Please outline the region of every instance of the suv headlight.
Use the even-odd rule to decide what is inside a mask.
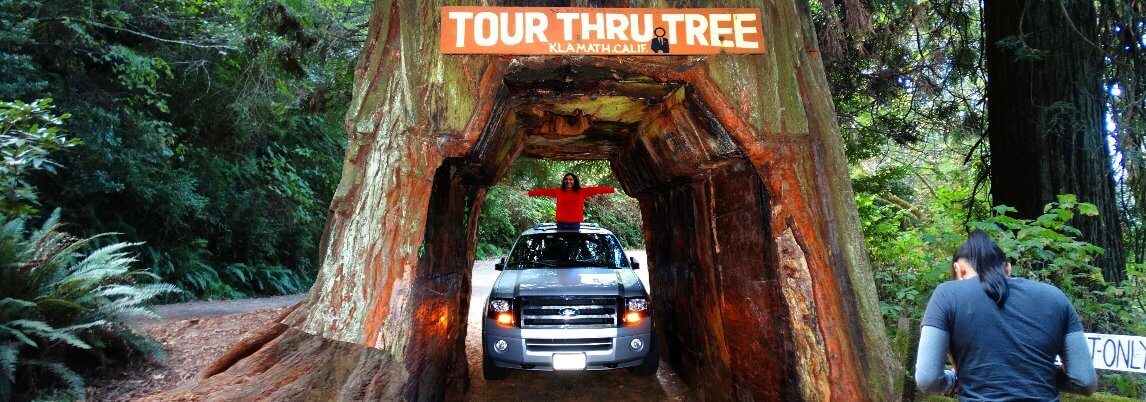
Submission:
[[[513,308],[513,304],[511,299],[490,299],[487,306],[487,317],[494,319],[499,325],[509,327],[515,324]]]
[[[645,297],[625,298],[624,308],[625,306],[624,323],[627,326],[631,326],[639,323],[650,316],[650,311],[649,300]]]

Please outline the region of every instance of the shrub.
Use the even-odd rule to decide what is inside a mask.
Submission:
[[[77,145],[78,141],[64,136],[64,132],[59,127],[70,115],[53,115],[52,110],[51,99],[41,99],[28,104],[18,101],[0,103],[0,189],[0,213],[10,216],[31,214],[35,212],[33,205],[37,200],[36,189],[26,180],[34,171],[55,172],[58,164],[47,157],[50,153]]]
[[[171,282],[187,292],[174,295],[179,299],[169,298],[164,301],[183,301],[187,296],[194,295],[207,300],[226,299],[239,299],[259,296],[292,294],[306,291],[313,283],[313,278],[301,272],[279,265],[260,263],[249,264],[243,263],[234,263],[218,269],[208,264],[212,257],[200,244],[195,247],[174,248],[166,252],[152,248],[147,248],[148,260],[153,262],[152,272],[157,276]]]
[[[1122,295],[1133,291],[1106,284],[1099,269],[1089,264],[1103,250],[1079,239],[1080,231],[1066,224],[1077,215],[1092,216],[1098,212],[1093,204],[1078,202],[1073,195],[1061,195],[1059,201],[1046,205],[1044,214],[1034,219],[1024,219],[1008,216],[1015,209],[1005,206],[994,207],[992,216],[969,223],[970,228],[985,230],[1007,254],[1014,268],[1014,275],[1052,284],[1060,288],[1072,299],[1087,329],[1091,331],[1107,330],[1126,325],[1129,311]],[[874,267],[877,286],[886,323],[891,327],[899,317],[921,318],[929,294],[939,283],[950,278],[950,255],[965,238],[965,232],[955,230],[959,226],[938,217],[927,225],[913,226],[905,224],[902,215],[873,203],[870,196],[859,196],[857,202]]]
[[[222,270],[221,276],[226,282],[241,286],[239,291],[248,296],[283,295],[298,293],[307,290],[313,282],[312,278],[305,277],[295,271],[282,266],[263,264],[250,265],[241,263],[229,265]]]
[[[504,186],[494,186],[487,194],[478,223],[478,235],[477,258],[485,258],[506,253],[521,232],[539,222],[547,222],[553,220],[555,206],[552,198],[538,198],[530,197],[520,194],[522,190]]]
[[[1067,223],[1077,215],[1096,216],[1098,212],[1095,204],[1079,203],[1074,195],[1066,194],[1058,196],[1058,201],[1047,204],[1044,209],[1044,214],[1032,220],[1015,218],[1007,215],[1017,210],[1007,206],[994,207],[996,214],[982,221],[970,223],[972,227],[986,231],[1005,252],[1011,261],[1014,269],[1013,275],[1052,284],[1062,290],[1072,301],[1086,329],[1093,332],[1106,332],[1122,327],[1122,321],[1116,313],[1120,309],[1112,303],[1106,292],[1108,288],[1099,268],[1090,265],[1091,261],[1102,252],[1101,248],[1079,239],[1081,232]]]
[[[233,298],[242,298],[242,294],[228,284],[222,282],[217,271],[207,263],[210,253],[200,247],[189,248],[185,247],[177,248],[165,251],[147,246],[145,251],[151,270],[156,276],[177,286],[186,292],[173,295],[163,301],[184,301],[187,297],[192,295],[208,299]]]
[[[1016,210],[1006,206],[995,207],[991,216],[969,222],[968,227],[986,231],[1007,254],[1013,265],[1013,275],[1055,285],[1066,293],[1079,313],[1084,329],[1089,332],[1124,334],[1140,334],[1146,331],[1146,276],[1143,265],[1129,264],[1128,280],[1120,284],[1109,284],[1103,280],[1100,270],[1090,264],[1102,249],[1079,239],[1081,232],[1067,223],[1077,216],[1097,215],[1096,207],[1069,194],[1059,196],[1058,201],[1046,205],[1042,215],[1034,219],[1024,219],[1008,216]],[[941,207],[925,224],[913,225],[904,212],[878,203],[875,196],[859,194],[857,203],[873,267],[881,309],[887,330],[893,338],[908,339],[910,334],[898,334],[897,322],[900,317],[913,319],[912,331],[918,331],[918,322],[925,310],[928,298],[939,283],[950,279],[950,256],[966,236],[961,224]],[[1100,389],[1139,398],[1146,390],[1146,380],[1135,375],[1101,372]],[[910,361],[905,361],[905,368],[910,370]]]
[[[84,362],[101,364],[137,352],[150,357],[163,353],[150,338],[133,333],[126,323],[142,317],[158,317],[145,303],[158,296],[179,291],[169,284],[139,284],[136,279],[155,280],[154,275],[130,267],[137,260],[126,251],[134,243],[116,243],[100,247],[85,256],[79,251],[97,238],[78,239],[60,231],[58,210],[37,230],[25,235],[25,221],[21,218],[8,220],[0,230],[0,295],[5,295],[0,301],[0,401],[34,392],[46,385],[66,385],[75,396],[83,397],[83,381],[73,368]]]
[[[614,233],[626,249],[644,248],[643,228],[640,208],[638,202],[635,198],[623,194],[615,193],[590,198],[586,200],[585,212],[587,221],[595,222],[608,229]]]

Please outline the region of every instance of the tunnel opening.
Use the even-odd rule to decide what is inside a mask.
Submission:
[[[613,65],[597,59],[582,64],[544,58],[529,63],[503,65],[483,82],[491,96],[481,134],[465,157],[447,159],[436,172],[431,192],[419,276],[427,279],[456,274],[464,276],[465,289],[458,289],[460,312],[468,312],[473,280],[468,261],[473,261],[477,235],[477,220],[489,187],[500,181],[516,158],[564,160],[606,159],[624,191],[637,198],[640,206],[653,298],[654,318],[661,356],[699,397],[753,396],[789,400],[826,395],[827,366],[825,357],[812,346],[824,343],[822,339],[800,339],[820,336],[811,303],[810,273],[802,257],[785,259],[783,242],[799,236],[771,237],[771,196],[755,167],[711,108],[697,93],[701,91],[685,72],[690,66],[650,65]],[[459,342],[455,360],[474,353]],[[806,384],[809,373],[823,380],[820,384]],[[433,307],[425,305],[426,317],[434,317]],[[453,289],[429,289],[446,295]]]

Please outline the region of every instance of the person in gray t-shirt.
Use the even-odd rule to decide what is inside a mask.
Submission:
[[[1004,254],[984,231],[974,230],[953,256],[953,269],[956,280],[939,285],[931,296],[923,320],[915,373],[917,387],[926,392],[947,393],[957,389],[960,400],[1059,400],[1059,391],[1092,394],[1097,386],[1097,378],[1077,313],[1062,291],[1050,285],[1010,276],[1010,266]],[[948,352],[952,355],[956,370],[943,370]],[[1055,367],[1056,356],[1062,356],[1064,368]]]

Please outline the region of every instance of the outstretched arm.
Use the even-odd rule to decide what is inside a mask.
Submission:
[[[557,188],[538,188],[540,189],[535,189],[527,191],[526,194],[528,196],[537,196],[556,197],[560,190]]]
[[[918,389],[928,393],[948,393],[954,388],[956,381],[956,373],[952,370],[945,370],[944,366],[949,350],[949,335],[946,331],[925,324],[922,328],[917,354],[915,372],[915,378]]]
[[[1059,373],[1058,388],[1061,391],[1087,395],[1094,393],[1097,387],[1097,376],[1093,366],[1093,362],[1083,331],[1077,331],[1066,335],[1064,339],[1064,350],[1062,354],[1063,370]]]
[[[603,194],[614,193],[615,191],[614,187],[604,186],[592,186],[588,187],[584,187],[580,190],[586,197],[598,195]]]

